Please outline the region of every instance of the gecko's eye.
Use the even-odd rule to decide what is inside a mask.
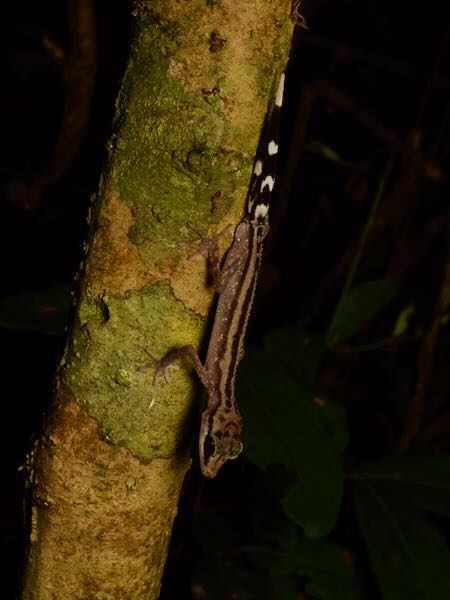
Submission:
[[[217,445],[215,440],[213,436],[208,434],[205,438],[203,447],[205,459],[207,459],[215,454],[217,450]]]

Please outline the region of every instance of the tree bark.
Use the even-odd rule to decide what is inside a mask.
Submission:
[[[168,350],[188,343],[199,347],[213,294],[206,284],[206,262],[200,258],[189,259],[195,237],[187,222],[215,231],[240,221],[257,143],[275,76],[286,64],[292,33],[288,0],[185,0],[157,0],[136,3],[135,25],[129,61],[121,86],[107,164],[89,217],[90,235],[79,276],[73,321],[64,354],[55,379],[55,393],[44,428],[36,447],[30,481],[32,492],[31,530],[21,598],[26,599],[157,599],[182,481],[190,464],[189,451],[194,438],[198,407],[193,404],[192,378],[185,368],[171,375],[167,385],[153,384],[153,369],[140,369],[148,360],[145,348],[163,356]]]

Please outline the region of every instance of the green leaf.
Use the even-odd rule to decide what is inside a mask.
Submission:
[[[267,493],[263,493],[256,502],[252,516],[252,523],[256,538],[266,543],[273,543],[282,549],[291,551],[295,547],[298,529],[295,523],[287,516],[280,503],[279,497],[275,497],[279,486],[274,486],[272,490],[268,490]],[[268,477],[269,481],[272,482],[272,478]]]
[[[298,481],[284,499],[283,505],[290,518],[303,527],[307,536],[318,537],[326,534],[333,528],[340,505],[342,493],[342,474],[340,458],[334,442],[320,417],[320,409],[316,406],[312,392],[302,387],[290,373],[261,351],[249,347],[240,369],[236,388],[238,401],[245,423],[243,438],[246,455],[262,469],[279,462],[297,475]]]
[[[70,293],[70,285],[63,283],[54,283],[40,290],[28,290],[5,296],[0,301],[0,326],[6,329],[17,330],[32,330],[52,336],[63,336],[71,304]]]
[[[285,367],[293,374],[303,387],[309,387],[313,382],[320,366],[328,350],[325,337],[312,334],[307,334],[298,327],[286,326],[272,331],[264,337],[264,350],[274,363],[280,366]],[[345,411],[337,404],[326,398],[315,397],[314,401],[324,425],[340,453],[347,445],[349,440]]]
[[[393,330],[393,336],[399,336],[404,334],[408,330],[410,318],[414,315],[415,311],[415,305],[412,303],[405,307],[402,311],[398,317]]]
[[[297,540],[297,546],[294,552],[284,552],[271,548],[259,546],[247,547],[246,552],[250,559],[261,569],[269,571],[272,576],[285,577],[291,573],[296,573],[299,577],[308,578],[305,588],[306,592],[321,600],[360,600],[365,597],[362,592],[353,567],[350,553],[336,544],[327,541],[311,540],[302,537]]]
[[[271,577],[271,581],[274,592],[274,596],[275,600],[297,600],[298,596],[297,591],[297,577],[290,575],[286,575],[282,576],[275,576]]]
[[[450,596],[450,554],[448,546],[439,532],[416,507],[408,494],[399,492],[392,483],[386,484],[379,482],[366,480],[353,486],[353,496],[358,523],[367,547],[370,559],[385,600],[448,600]]]
[[[274,330],[264,337],[264,349],[277,363],[286,367],[302,382],[306,384],[311,384],[314,380],[320,365],[324,358],[328,350],[327,343],[323,336],[306,333],[297,327],[291,325]]]
[[[362,325],[371,319],[391,302],[397,293],[397,286],[393,281],[385,280],[372,280],[359,285],[351,289],[338,308],[332,328],[329,335],[329,344],[333,345],[349,338],[360,330]]]
[[[338,453],[341,453],[347,446],[349,442],[349,434],[347,426],[347,419],[345,411],[339,405],[328,398],[315,396],[314,401],[317,408],[317,412],[325,428],[329,435],[331,441],[334,445]]]
[[[230,598],[238,598],[242,600],[272,600],[273,596],[271,582],[267,574],[254,569],[244,568],[242,556],[236,559],[225,556],[209,556],[209,557],[195,561],[192,578],[192,595],[194,599],[228,600]]]
[[[416,455],[405,455],[383,458],[362,466],[349,474],[350,478],[362,481],[369,481],[371,485],[380,482],[385,485],[389,484],[400,494],[406,495],[416,505],[442,515],[450,517],[450,456]]]

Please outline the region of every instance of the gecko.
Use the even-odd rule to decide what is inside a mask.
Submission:
[[[246,331],[261,263],[264,240],[269,230],[269,202],[274,189],[278,149],[278,137],[281,109],[283,102],[285,75],[283,71],[279,79],[275,94],[266,118],[255,159],[247,197],[244,217],[236,227],[233,241],[220,267],[218,241],[223,232],[211,238],[205,237],[202,232],[196,230],[202,239],[200,253],[206,257],[212,272],[213,285],[217,294],[216,311],[204,362],[201,361],[195,348],[189,345],[172,350],[159,360],[149,351],[157,372],[167,369],[174,361],[183,356],[191,359],[196,372],[208,395],[208,403],[202,414],[199,435],[199,455],[202,474],[209,479],[215,477],[225,461],[237,458],[244,448],[241,439],[242,420],[236,400],[234,391],[237,368],[243,356]]]

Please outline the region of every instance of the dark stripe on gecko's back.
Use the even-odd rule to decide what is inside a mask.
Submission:
[[[241,304],[240,309],[234,314],[238,313],[238,319],[233,321],[236,325],[231,345],[231,354],[233,358],[233,363],[228,370],[224,388],[225,394],[227,401],[233,397],[234,383],[238,363],[241,357],[241,352],[245,337],[247,325],[253,301],[256,284],[256,276],[258,272],[261,260],[261,242],[258,242],[258,229],[251,227],[250,230],[248,259],[245,266],[242,279],[242,285],[246,284],[248,280],[247,276],[251,271],[251,277],[246,288],[246,292]],[[236,306],[242,298],[242,294],[238,294],[236,301]],[[252,263],[254,258],[254,266]]]
[[[245,334],[241,327],[242,314],[249,312],[251,306],[252,294],[252,285],[246,286],[247,278],[252,265],[254,237],[255,231],[250,227],[249,234],[249,250],[245,265],[242,270],[241,287],[240,293],[237,294],[233,303],[232,322],[232,327],[230,323],[231,340],[226,345],[226,349],[231,357],[229,364],[229,368],[226,370],[227,374],[223,389],[227,406],[231,406],[233,397],[234,381],[237,365],[239,358],[239,346],[242,345]],[[242,295],[241,291],[243,287],[246,287],[247,291],[242,301]],[[241,307],[238,306],[241,301]]]

